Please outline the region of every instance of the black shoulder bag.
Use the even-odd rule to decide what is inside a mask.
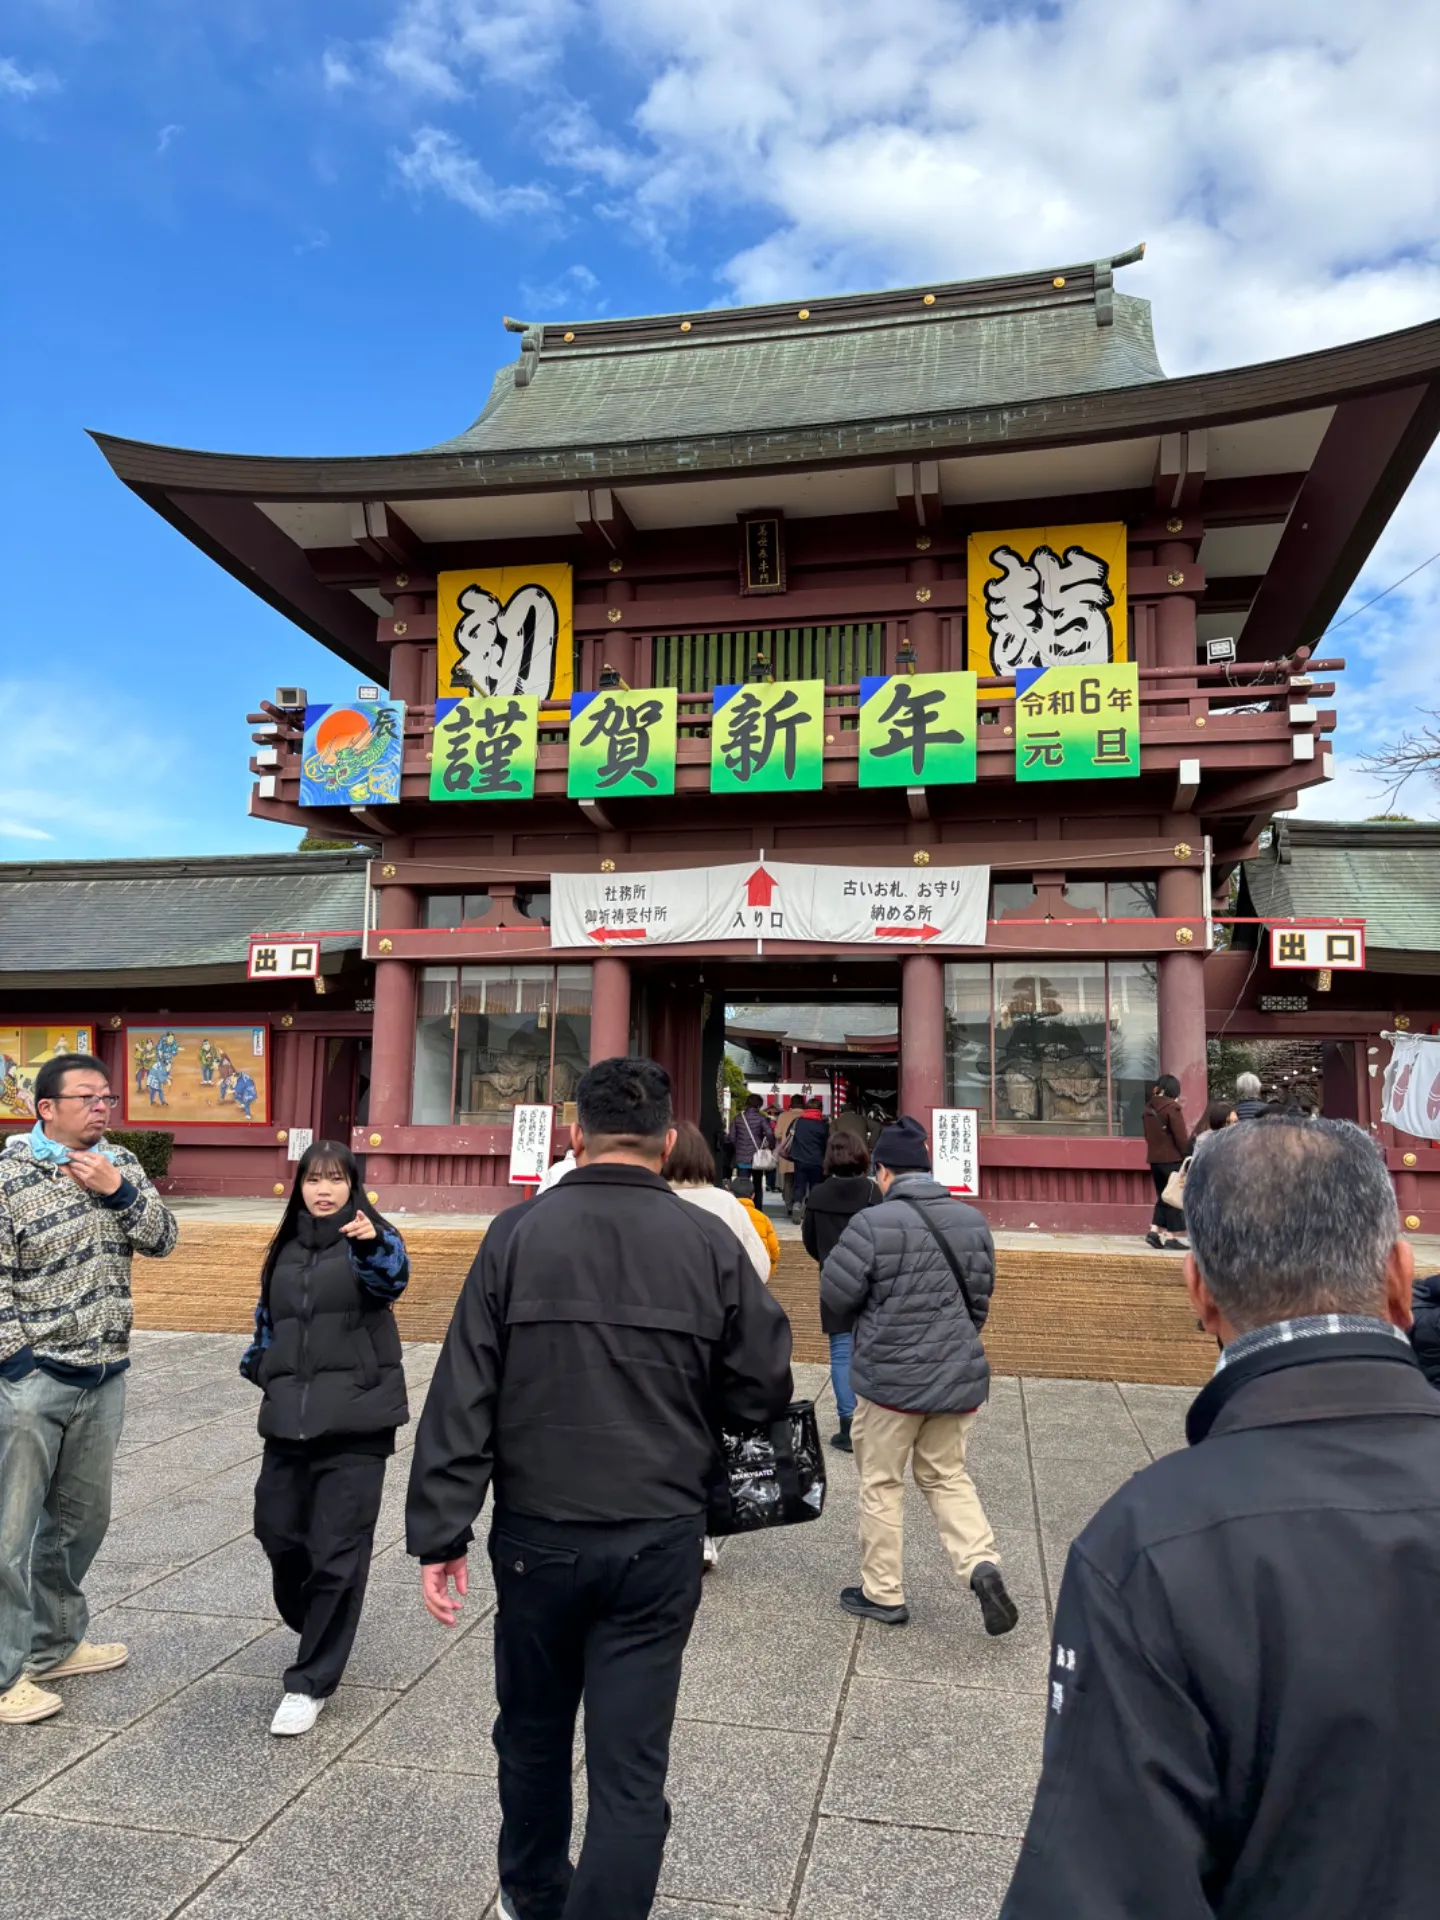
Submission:
[[[969,1291],[958,1260],[952,1248],[921,1204],[907,1195],[895,1195],[894,1197],[911,1208],[921,1220],[927,1232],[940,1250],[956,1283],[967,1314],[978,1337],[980,1330]]]
[[[812,1521],[822,1514],[826,1489],[826,1468],[813,1401],[795,1401],[778,1421],[756,1427],[721,1430],[718,1437],[720,1463],[709,1491],[706,1532],[717,1537]]]

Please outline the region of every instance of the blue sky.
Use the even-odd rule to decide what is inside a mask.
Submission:
[[[1270,358],[1440,315],[1436,39],[1417,0],[1376,0],[1360,14],[1331,0],[1134,0],[975,7],[952,0],[713,0],[690,12],[666,0],[372,0],[367,4],[256,0],[215,9],[186,0],[33,0],[0,38],[0,139],[10,296],[3,312],[12,590],[0,675],[8,758],[0,774],[0,860],[281,848],[295,835],[245,819],[245,710],[279,682],[348,688],[347,672],[198,554],[109,476],[84,429],[227,451],[349,453],[419,447],[458,430],[480,409],[496,365],[513,355],[500,316],[584,317],[1028,268],[1150,243],[1126,289],[1152,298],[1162,359],[1170,372]],[[1340,780],[1314,812],[1371,811],[1381,802],[1352,764],[1357,744],[1431,698],[1440,564],[1345,629],[1347,723]],[[1440,467],[1432,460],[1397,516],[1354,599],[1376,592],[1440,546]]]

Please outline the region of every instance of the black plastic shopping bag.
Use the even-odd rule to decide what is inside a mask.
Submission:
[[[822,1514],[826,1488],[825,1464],[814,1406],[810,1401],[793,1402],[784,1417],[768,1425],[720,1432],[721,1469],[711,1490],[707,1523],[710,1535],[723,1536],[812,1521]]]

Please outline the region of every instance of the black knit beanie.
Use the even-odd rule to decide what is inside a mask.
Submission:
[[[931,1161],[926,1133],[919,1122],[908,1116],[903,1116],[897,1122],[882,1129],[877,1139],[874,1151],[875,1163],[896,1173],[915,1171],[930,1172]]]

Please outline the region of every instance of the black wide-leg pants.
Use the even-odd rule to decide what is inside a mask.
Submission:
[[[499,1848],[500,1884],[525,1920],[646,1920],[655,1897],[670,1816],[664,1788],[684,1651],[701,1594],[703,1515],[611,1524],[564,1523],[497,1514],[489,1542],[496,1583],[495,1658],[499,1715],[494,1726],[502,1820]],[[577,1867],[570,1862],[572,1753],[576,1715],[584,1697],[588,1809],[585,1838]]]
[[[379,1453],[338,1450],[309,1453],[280,1449],[267,1442],[256,1489],[254,1531],[271,1563],[275,1604],[286,1624],[301,1637],[296,1659],[283,1678],[284,1690],[326,1699],[340,1684],[353,1645],[363,1605],[387,1459]]]

